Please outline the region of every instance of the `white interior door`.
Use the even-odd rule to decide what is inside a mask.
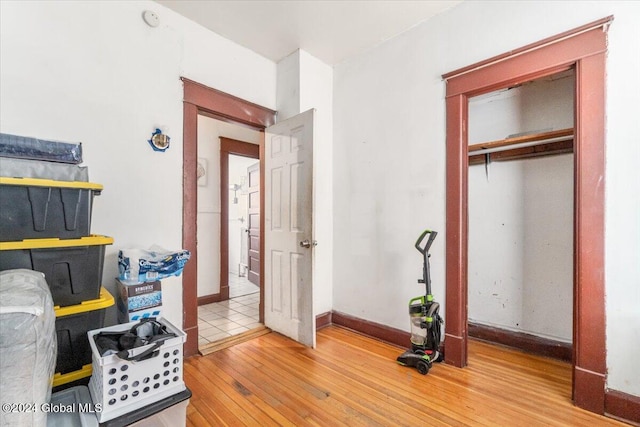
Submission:
[[[265,273],[264,318],[266,326],[305,345],[315,348],[315,315],[313,311],[312,262],[314,242],[312,232],[312,217],[313,199],[312,195],[313,109],[266,128],[265,139],[265,240],[264,269]]]

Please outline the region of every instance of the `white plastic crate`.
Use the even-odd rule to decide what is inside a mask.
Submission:
[[[94,404],[102,404],[102,411],[97,415],[100,423],[110,420],[185,390],[185,385],[183,379],[183,344],[186,340],[186,334],[164,318],[158,317],[158,321],[167,327],[167,331],[177,334],[175,338],[169,338],[153,353],[154,357],[136,362],[121,359],[116,355],[100,356],[93,336],[101,332],[123,332],[128,331],[139,322],[133,322],[90,331],[88,333],[92,354],[93,373],[89,383],[89,388]],[[132,350],[135,354],[139,354],[153,347],[154,343]]]

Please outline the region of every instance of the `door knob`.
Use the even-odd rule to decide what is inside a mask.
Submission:
[[[307,239],[304,240],[299,242],[300,246],[305,248],[309,248],[312,246],[317,246],[317,241],[313,240],[311,241]]]

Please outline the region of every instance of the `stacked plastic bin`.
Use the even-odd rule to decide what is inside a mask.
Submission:
[[[56,316],[56,332],[58,347],[53,390],[66,388],[76,382],[87,382],[91,372],[92,355],[86,332],[104,326],[105,310],[114,304],[114,298],[101,285],[106,245],[113,244],[113,238],[91,234],[91,218],[94,198],[101,193],[103,185],[88,182],[87,168],[77,165],[82,162],[81,145],[40,140],[0,133],[0,270],[27,269],[43,272],[51,292]]]

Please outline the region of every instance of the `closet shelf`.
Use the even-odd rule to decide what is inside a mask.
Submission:
[[[469,147],[469,165],[474,165],[487,163],[491,161],[504,161],[567,153],[573,152],[573,128],[566,129],[527,135],[471,145]]]
[[[552,142],[565,141],[573,138],[573,128],[569,128],[560,130],[531,134],[494,141],[475,144],[469,146],[468,151],[469,155],[486,154],[488,150],[495,151],[495,149],[514,145],[523,145],[531,146],[539,144],[547,144]]]

